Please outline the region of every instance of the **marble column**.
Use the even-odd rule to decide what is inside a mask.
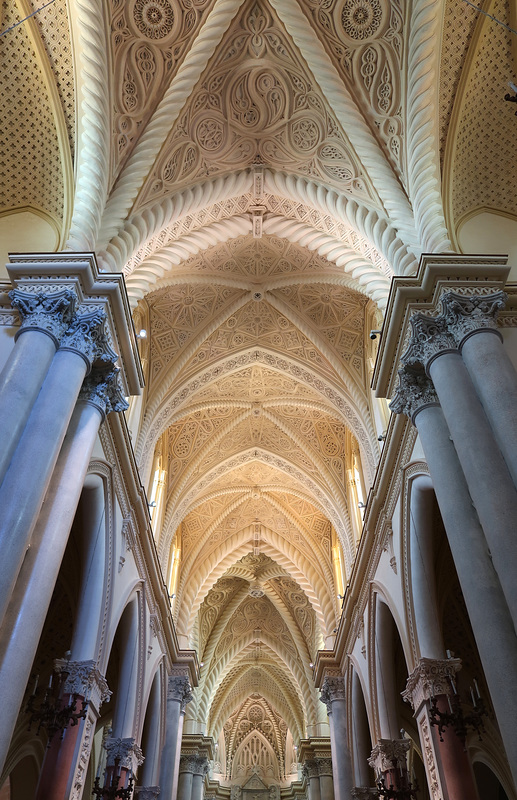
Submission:
[[[418,312],[411,317],[412,337],[402,361],[410,369],[416,362],[422,365],[434,384],[473,502],[478,514],[513,620],[517,624],[517,584],[514,566],[517,562],[517,491],[463,360],[457,348],[455,339],[449,331],[445,317],[432,317]]]
[[[92,736],[102,703],[108,701],[111,695],[104,677],[98,670],[95,661],[74,661],[56,660],[55,669],[66,674],[61,704],[66,707],[75,694],[77,698],[74,707],[77,712],[81,709],[83,700],[88,703],[87,716],[76,725],[67,727],[62,740],[57,734],[49,744],[40,774],[35,800],[67,800],[73,796],[74,788],[77,789],[76,770],[76,762],[79,756],[84,755],[84,746],[86,741],[89,753]]]
[[[162,800],[175,800],[178,785],[182,734],[186,706],[193,698],[188,677],[183,674],[173,675],[168,678],[167,692],[166,727],[165,742],[161,757],[160,779],[161,795]]]
[[[0,700],[3,710],[3,719],[0,728],[0,770],[4,763],[21,704],[64,553],[100,423],[107,413],[123,410],[126,405],[118,385],[118,369],[93,370],[83,385],[77,405],[72,416],[32,538],[0,631]],[[93,650],[80,652],[74,647],[73,656],[78,661],[94,655]],[[85,597],[82,607],[88,602]]]
[[[503,339],[496,322],[497,315],[505,306],[508,297],[501,291],[485,295],[463,295],[450,291],[441,296],[441,304],[447,325],[455,340],[490,424],[514,482],[517,487],[517,415],[515,411],[517,404],[517,373],[503,345]]]
[[[515,720],[517,716],[517,639],[512,619],[496,572],[488,550],[484,532],[473,504],[464,475],[432,382],[423,372],[413,372],[405,368],[399,371],[399,385],[391,405],[393,413],[405,413],[416,425],[425,455],[478,649],[507,756],[514,779],[517,783],[517,738],[515,734]]]
[[[325,677],[321,689],[321,700],[326,706],[329,719],[334,791],[335,800],[349,800],[353,782],[351,760],[348,744],[346,722],[346,689],[343,675]]]
[[[304,764],[302,769],[302,773],[307,779],[309,786],[308,794],[309,796],[309,800],[322,800],[320,786],[318,765],[316,759],[307,759]]]
[[[332,759],[319,757],[316,758],[318,769],[320,789],[321,800],[334,800],[333,777]]]
[[[410,788],[410,777],[408,773],[407,762],[407,756],[410,746],[410,741],[407,739],[380,739],[374,747],[369,762],[375,773],[378,780],[384,779],[385,785],[388,789],[402,790],[406,790]]]
[[[0,454],[0,485],[4,477],[30,413],[60,342],[61,338],[72,319],[76,303],[76,295],[70,288],[52,292],[49,286],[49,292],[32,293],[16,289],[9,293],[12,306],[17,309],[21,320],[21,326],[15,336],[15,344],[0,374],[0,417],[2,421],[2,446]]]
[[[29,544],[84,378],[94,362],[99,360],[114,363],[118,357],[108,345],[104,334],[105,312],[99,309],[85,314],[76,316],[61,340],[61,346],[54,358],[30,415],[0,489],[0,547],[2,554],[2,569],[0,573],[0,622],[3,618]]]
[[[430,701],[434,699],[439,711],[449,711],[449,698],[453,695],[452,682],[461,666],[460,659],[435,659],[421,658],[417,666],[408,679],[406,689],[403,694],[404,699],[411,703],[421,735],[424,764],[430,764],[437,760],[439,776],[435,775],[435,780],[441,779],[441,783],[445,785],[448,800],[477,800],[478,794],[469,757],[464,745],[452,726],[447,726],[440,737],[435,726],[431,725],[429,711]],[[427,769],[428,778],[432,777]]]
[[[368,719],[359,677],[354,669],[352,680],[352,696],[351,700],[352,706],[352,739],[354,778],[358,787],[367,787],[371,782],[370,772],[368,766],[368,758],[371,752],[371,742],[369,730]]]
[[[177,800],[192,800],[192,792],[193,776],[196,765],[196,755],[181,755],[179,762],[179,775],[177,796]]]
[[[203,800],[205,776],[209,773],[209,762],[207,756],[197,756],[195,762],[194,772],[193,772],[191,800]]]

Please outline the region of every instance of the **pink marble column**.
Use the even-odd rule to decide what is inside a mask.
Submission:
[[[461,667],[461,661],[457,659],[435,659],[421,658],[417,666],[408,678],[406,689],[403,695],[404,699],[411,703],[420,729],[424,723],[432,738],[432,748],[436,754],[442,784],[446,787],[448,800],[477,800],[478,794],[469,758],[462,741],[451,726],[445,728],[440,738],[436,728],[431,725],[429,710],[430,702],[434,697],[438,710],[446,712],[450,710],[449,699],[453,693],[451,681],[455,679],[455,674]],[[433,753],[425,753],[426,742],[423,736],[424,759]]]

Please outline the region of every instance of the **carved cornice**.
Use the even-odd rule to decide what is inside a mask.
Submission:
[[[390,402],[389,406],[393,413],[398,414],[402,413],[409,417],[414,425],[416,415],[425,408],[440,404],[431,379],[422,371],[414,370],[405,367],[398,372],[399,378],[399,383],[392,401]]]
[[[39,331],[49,336],[53,341],[57,349],[63,335],[73,318],[77,302],[77,297],[73,289],[65,288],[55,292],[50,285],[47,292],[38,291],[34,293],[19,289],[15,289],[9,293],[12,307],[17,309],[22,321],[21,327],[16,334],[16,340],[23,333],[29,331]]]
[[[419,709],[423,702],[438,695],[450,695],[454,692],[450,681],[461,668],[461,660],[457,658],[443,659],[434,659],[422,658],[408,678],[406,688],[402,693],[403,699],[410,704],[415,712]]]
[[[374,747],[368,762],[377,775],[393,769],[407,769],[407,754],[410,748],[411,743],[409,739],[395,740],[381,739]]]

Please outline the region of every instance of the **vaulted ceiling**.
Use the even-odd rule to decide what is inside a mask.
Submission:
[[[455,249],[463,222],[486,209],[511,219],[517,217],[513,172],[517,168],[514,108],[503,100],[506,81],[515,77],[516,36],[459,0],[122,0],[56,0],[2,36],[3,177],[0,198],[0,239],[5,249],[20,250],[37,235],[33,249],[94,250],[103,269],[124,272],[137,326],[149,331],[140,344],[146,376],[145,395],[130,409],[133,440],[144,483],[160,497],[153,520],[165,577],[175,587],[174,616],[182,643],[196,647],[203,663],[200,686],[189,709],[190,730],[205,729],[225,751],[220,771],[243,782],[253,747],[260,749],[277,780],[287,779],[292,743],[324,724],[324,710],[315,693],[310,665],[318,648],[330,641],[339,617],[338,593],[354,560],[361,523],[357,500],[364,501],[380,455],[378,435],[387,420],[370,395],[369,380],[376,349],[367,332],[380,326],[392,274],[413,274],[421,253]],[[4,31],[40,7],[37,0],[3,2]],[[484,0],[483,10],[516,29],[515,5],[507,0]]]

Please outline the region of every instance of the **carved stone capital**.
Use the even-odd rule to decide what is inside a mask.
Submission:
[[[410,748],[410,739],[397,740],[381,739],[374,747],[368,762],[377,775],[393,769],[407,769],[407,754]]]
[[[56,672],[63,673],[67,675],[64,686],[64,693],[69,694],[76,694],[93,703],[94,707],[98,710],[103,702],[108,702],[112,694],[105,678],[98,669],[94,660],[78,661],[69,661],[65,659],[56,659],[54,662],[54,668]]]
[[[75,310],[77,297],[71,289],[65,289],[55,292],[39,292],[33,293],[14,288],[9,294],[12,306],[18,310],[21,320],[21,326],[16,335],[16,339],[23,333],[29,331],[39,331],[49,336],[58,349],[61,338],[72,320]]]
[[[106,766],[109,767],[115,766],[116,759],[119,761],[120,766],[136,772],[136,768],[144,762],[144,758],[141,750],[134,738],[113,738],[107,739],[104,745],[107,752],[107,759]]]
[[[505,306],[508,298],[504,291],[498,291],[488,295],[462,295],[450,290],[442,295],[441,300],[443,316],[459,348],[467,338],[473,334],[488,330],[497,334],[502,338],[498,330],[496,320],[499,313]]]
[[[415,425],[415,417],[422,409],[440,404],[432,382],[423,370],[413,369],[406,366],[399,370],[398,374],[399,378],[399,384],[392,400],[389,405],[390,409],[396,414],[402,413],[408,416]]]
[[[118,356],[109,345],[106,334],[106,312],[98,307],[85,313],[75,315],[62,339],[60,349],[76,353],[84,359],[89,371],[96,360],[106,364],[113,364],[117,361]]]
[[[168,678],[167,691],[167,700],[173,700],[179,702],[181,705],[181,712],[184,712],[188,703],[192,701],[193,697],[188,677],[184,676],[172,676]]]
[[[194,770],[194,774],[200,775],[204,777],[204,776],[208,774],[210,768],[209,759],[205,756],[196,756],[195,761]]]
[[[138,800],[157,800],[160,794],[160,786],[145,787],[141,787],[137,786],[134,791],[135,798],[138,798]]]
[[[319,768],[317,759],[307,759],[304,763],[302,770],[304,775],[310,779],[314,777],[319,777]]]
[[[120,371],[118,368],[107,365],[99,368],[95,367],[85,379],[79,395],[79,399],[92,405],[99,410],[103,421],[110,412],[121,412],[127,409],[129,406],[123,395],[119,377]]]
[[[187,772],[195,774],[196,770],[196,766],[197,756],[194,754],[182,754],[180,757],[179,773]]]
[[[406,688],[402,693],[403,699],[412,705],[413,710],[417,711],[423,702],[438,695],[447,695],[452,694],[451,680],[461,668],[461,659],[456,658],[442,659],[435,659],[421,658],[418,664],[408,678]]]
[[[354,787],[351,792],[351,796],[352,800],[371,800],[371,798],[378,798],[378,790],[374,788],[366,787]]]
[[[435,317],[417,311],[410,318],[410,322],[412,333],[408,346],[400,361],[406,365],[421,364],[427,372],[434,358],[447,353],[458,352],[456,341],[448,329],[444,315]]]
[[[321,689],[320,699],[327,707],[327,713],[332,714],[332,705],[335,700],[346,700],[346,689],[344,676],[335,676],[333,677],[326,677],[323,682]]]
[[[333,776],[332,763],[332,758],[322,758],[320,757],[315,759],[317,763],[318,767],[318,774],[321,776]]]

